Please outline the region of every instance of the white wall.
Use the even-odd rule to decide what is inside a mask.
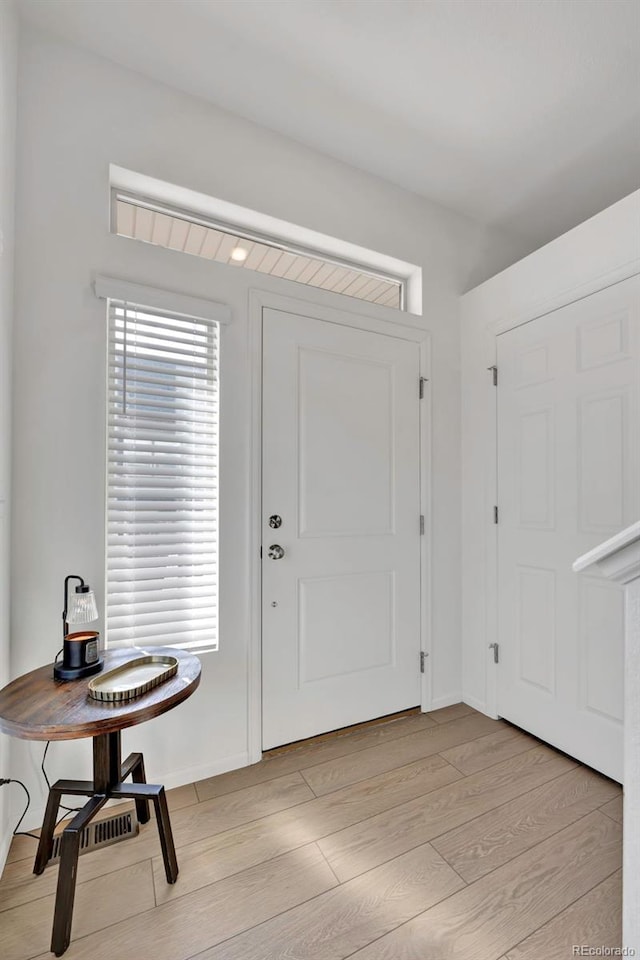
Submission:
[[[276,216],[422,266],[425,326],[432,332],[434,449],[432,545],[436,562],[433,592],[434,649],[432,658],[434,706],[460,699],[459,563],[460,437],[458,293],[516,257],[508,241],[415,196],[227,113],[27,28],[20,43],[15,368],[12,673],[16,675],[51,660],[59,646],[62,579],[67,572],[79,572],[95,587],[102,608],[103,547],[105,338],[104,304],[93,299],[89,284],[94,273],[117,275],[231,303],[234,319],[223,335],[221,458],[221,649],[203,658],[203,683],[194,697],[177,710],[127,734],[124,742],[145,750],[149,775],[173,785],[241,764],[247,757],[248,527],[249,510],[248,431],[250,388],[247,304],[249,285],[342,306],[342,298],[273,278],[264,278],[108,234],[108,164],[115,164]],[[52,744],[49,767],[51,775],[87,776],[88,743]],[[16,742],[16,767],[34,790],[34,821],[41,807],[40,746]],[[391,312],[357,305],[353,308],[389,318]]]
[[[462,398],[462,638],[463,658],[462,689],[464,701],[491,715],[495,715],[495,666],[488,644],[497,640],[495,608],[496,528],[493,522],[493,506],[498,500],[496,489],[496,392],[486,368],[496,362],[496,333],[538,317],[640,271],[640,191],[635,192],[466,294],[461,301]]]
[[[13,314],[14,198],[16,134],[17,19],[14,3],[0,4],[0,688],[8,682],[10,674],[9,611],[9,529],[11,396],[11,347]],[[0,864],[8,848],[14,794],[21,789],[11,786],[0,787]],[[0,777],[11,777],[9,739],[0,733]]]

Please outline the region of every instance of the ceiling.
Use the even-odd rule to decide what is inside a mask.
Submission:
[[[213,103],[487,224],[497,226],[536,245],[548,241],[640,186],[640,2],[634,0],[193,0],[20,0],[23,14],[41,26],[128,67]]]

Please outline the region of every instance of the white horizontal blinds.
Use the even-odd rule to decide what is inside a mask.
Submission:
[[[110,646],[160,644],[192,649],[217,648],[218,423],[218,325],[213,321],[193,319],[110,299],[109,312],[107,571],[107,638]]]

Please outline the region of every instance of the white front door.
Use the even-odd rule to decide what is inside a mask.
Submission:
[[[640,278],[635,277],[498,336],[498,627],[499,633],[498,714],[621,782],[622,778],[623,668],[623,597],[621,588],[592,573],[576,577],[571,568],[574,559],[640,517],[640,471],[638,466],[640,351]]]
[[[420,702],[420,499],[419,350],[418,343],[265,307],[263,314],[263,558],[262,562],[263,640],[263,749],[417,706]]]

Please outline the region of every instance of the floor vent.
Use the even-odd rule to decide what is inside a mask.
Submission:
[[[115,815],[90,824],[82,832],[80,843],[80,855],[95,849],[116,843],[139,833],[139,825],[135,810],[131,810],[124,813]],[[62,833],[54,837],[51,857],[47,865],[57,863],[60,858]]]

